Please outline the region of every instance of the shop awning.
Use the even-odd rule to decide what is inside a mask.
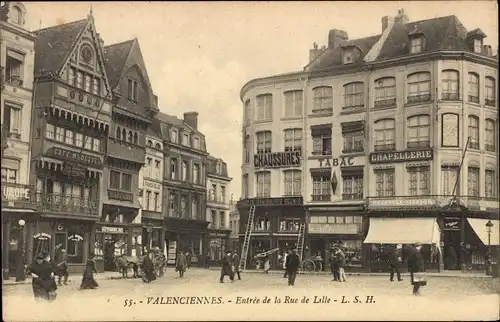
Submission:
[[[418,242],[424,244],[439,244],[440,240],[440,234],[438,225],[435,218],[370,218],[369,223],[369,230],[367,236],[363,243],[389,244],[410,244]]]
[[[488,219],[466,218],[474,231],[483,243],[484,245],[488,246],[488,234],[486,226]],[[493,225],[491,228],[490,245],[500,245],[500,220],[490,220]]]

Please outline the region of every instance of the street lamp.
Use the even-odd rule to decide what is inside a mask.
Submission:
[[[25,280],[25,273],[24,252],[24,228],[26,223],[25,220],[21,219],[17,222],[21,228],[20,239],[19,241],[18,254],[16,266],[16,282],[23,281]]]
[[[489,221],[485,224],[488,235],[488,246],[487,251],[486,270],[486,275],[491,275],[491,251],[491,236],[492,228],[494,224],[489,220],[487,220]]]

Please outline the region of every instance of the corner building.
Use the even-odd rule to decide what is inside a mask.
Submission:
[[[242,182],[242,199],[238,205],[241,217],[240,236],[244,236],[249,203],[258,204],[255,217],[262,212],[271,222],[294,213],[284,206],[275,213],[276,206],[269,206],[259,198],[286,198],[293,195],[304,199],[301,216],[308,224],[303,258],[318,254],[327,260],[330,245],[342,243],[348,250],[348,269],[383,270],[386,264],[379,256],[384,244],[411,244],[418,241],[423,244],[427,269],[448,269],[483,268],[489,239],[484,226],[489,219],[494,224],[490,239],[490,246],[498,247],[498,143],[497,56],[492,55],[491,46],[484,45],[485,34],[479,28],[468,32],[455,15],[412,22],[402,9],[395,17],[382,17],[382,31],[379,35],[350,40],[346,31],[334,29],[328,33],[328,46],[314,46],[310,51],[310,62],[303,71],[252,80],[242,88],[241,97],[244,107]],[[275,158],[272,164],[260,161],[274,154],[292,154],[301,152],[297,162],[283,162],[294,158]],[[258,231],[251,236],[254,243],[261,238]],[[464,154],[468,136],[469,143]]]

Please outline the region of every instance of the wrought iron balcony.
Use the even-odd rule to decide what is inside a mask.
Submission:
[[[331,199],[331,195],[330,193],[328,194],[322,194],[314,195],[314,194],[310,197],[312,197],[312,201],[330,201]]]
[[[468,95],[468,102],[473,103],[479,103],[479,97],[475,96]]]
[[[485,99],[485,105],[488,106],[494,107],[496,106],[495,101],[495,99]]]
[[[374,146],[374,150],[377,151],[390,151],[395,150],[395,143],[391,143],[387,144],[379,144]]]
[[[33,191],[34,191],[32,186],[22,184],[5,182],[1,182],[2,194],[2,207],[7,208],[33,209],[35,209],[35,202],[33,202]]]
[[[407,142],[407,146],[409,149],[412,148],[423,148],[430,147],[430,140],[421,140],[419,141],[411,141]]]
[[[445,101],[457,101],[461,98],[459,98],[459,93],[442,93],[442,100]]]
[[[377,100],[374,102],[374,106],[375,108],[388,107],[396,106],[396,98],[394,98],[390,99]]]
[[[431,97],[430,93],[428,94],[412,95],[407,97],[407,103],[410,104],[423,103],[431,101]]]
[[[59,194],[48,193],[40,192],[35,192],[35,200],[37,203],[37,207],[40,211],[45,212],[53,212],[66,213],[83,214],[93,216],[99,216],[99,200],[92,200],[88,198],[83,198],[71,196],[66,196]]]
[[[363,200],[363,193],[354,193],[348,194],[350,193],[345,193],[341,196],[343,196],[343,200]]]

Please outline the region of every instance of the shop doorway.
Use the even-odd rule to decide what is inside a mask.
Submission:
[[[104,235],[104,252],[103,250],[104,256],[104,271],[116,271],[116,265],[114,261],[115,257],[122,255],[126,255],[126,251],[127,251],[126,247],[127,245],[123,237],[119,235]]]
[[[443,254],[444,260],[444,270],[460,270],[461,256],[461,248],[460,244],[461,240],[460,231],[448,230],[450,231],[444,231],[444,250]]]

